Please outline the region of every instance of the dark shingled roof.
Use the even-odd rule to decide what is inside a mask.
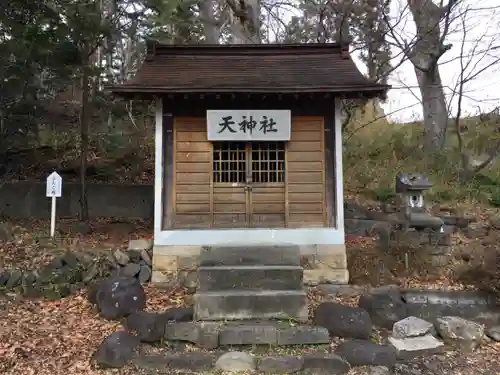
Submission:
[[[274,44],[246,45],[166,45],[151,41],[147,44],[147,57],[135,76],[125,84],[109,87],[113,93],[170,93],[174,94],[191,93],[236,93],[240,92],[257,93],[313,93],[317,92],[332,93],[360,93],[372,97],[384,95],[390,86],[373,83],[361,74],[349,55],[348,46],[334,43],[326,44],[290,44],[286,45]]]

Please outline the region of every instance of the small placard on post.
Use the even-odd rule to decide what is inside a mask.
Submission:
[[[62,177],[58,173],[54,171],[54,172],[50,174],[47,178],[46,187],[46,196],[51,198],[51,213],[50,232],[50,236],[54,238],[55,232],[56,208],[56,199],[62,196]]]

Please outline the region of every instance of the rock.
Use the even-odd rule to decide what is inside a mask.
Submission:
[[[101,282],[94,282],[88,285],[87,299],[92,305],[96,305],[97,303],[97,293],[100,287]]]
[[[152,240],[148,239],[133,239],[135,240],[130,240],[129,243],[128,250],[137,250],[139,251],[144,250],[148,250],[152,249],[153,245],[153,244]]]
[[[445,342],[451,345],[454,345],[465,351],[471,351],[479,347],[483,341],[484,337],[484,326],[474,322],[466,320],[460,317],[452,316],[445,316],[437,318],[436,326],[438,334],[442,337]]]
[[[121,269],[120,273],[125,277],[134,277],[138,275],[141,269],[141,266],[137,264],[133,263],[130,263]]]
[[[12,228],[6,223],[2,222],[1,224],[0,222],[0,241],[10,241],[14,237],[13,235]]]
[[[93,262],[88,268],[82,275],[82,281],[87,284],[88,283],[98,276],[99,272],[99,266],[98,262]]]
[[[430,334],[427,335],[415,337],[402,338],[388,337],[389,344],[395,349],[398,358],[403,359],[411,359],[418,356],[427,355],[431,355],[442,352],[444,347],[443,343]]]
[[[62,260],[63,264],[68,266],[71,268],[76,268],[80,266],[80,262],[76,255],[72,252],[71,251],[67,251],[62,257]]]
[[[388,367],[384,366],[371,366],[366,369],[366,375],[391,375],[391,371]]]
[[[350,364],[341,357],[335,354],[321,354],[306,354],[303,358],[304,363],[302,373],[309,375],[338,375],[347,374],[350,370]]]
[[[264,373],[269,373],[273,375],[280,374],[288,374],[295,373],[301,370],[303,366],[303,359],[299,357],[291,356],[286,356],[282,357],[264,357],[260,359],[257,368],[258,371]]]
[[[401,339],[405,338],[423,336],[428,334],[432,335],[436,333],[434,326],[432,323],[416,317],[411,316],[399,321],[394,324],[393,329],[392,336],[395,338]]]
[[[149,281],[151,279],[152,273],[151,268],[147,265],[140,265],[140,269],[137,277],[141,283],[145,283]]]
[[[141,311],[130,314],[124,322],[124,327],[128,330],[136,333],[140,341],[151,343],[161,341],[165,334],[166,322],[167,324],[164,314],[162,314]]]
[[[90,254],[82,251],[78,251],[73,253],[77,259],[80,264],[86,269],[93,263],[94,259],[94,257]]]
[[[194,310],[193,307],[184,307],[186,308],[178,307],[174,307],[167,310],[163,313],[168,321],[192,321],[193,319]]]
[[[151,257],[148,252],[148,251],[144,249],[140,252],[142,260],[146,263],[146,265],[150,266],[152,265],[152,261]]]
[[[407,317],[407,307],[403,300],[399,291],[393,288],[388,288],[386,289],[372,290],[371,292],[363,294],[360,298],[358,306],[368,312],[374,325],[381,327],[381,328],[392,329],[395,323]]]
[[[393,366],[397,360],[395,349],[390,346],[376,344],[366,340],[348,340],[341,343],[334,352],[343,358],[353,366]]]
[[[133,263],[139,263],[141,259],[141,255],[139,250],[128,250],[127,253],[128,254],[130,258],[130,262]]]
[[[236,352],[229,352],[222,355],[218,358],[215,364],[216,368],[223,371],[234,372],[244,372],[253,371],[256,367],[256,361],[254,357],[248,353],[234,351]]]
[[[0,269],[0,286],[2,286],[6,285],[10,277],[10,274],[9,270],[4,269]]]
[[[132,359],[135,348],[139,345],[140,342],[138,338],[124,331],[120,331],[112,334],[103,340],[93,357],[97,364],[104,368],[120,368],[124,366]]]
[[[113,256],[116,261],[119,265],[126,266],[129,262],[130,264],[130,256],[126,253],[125,252],[118,249],[113,252]]]
[[[486,335],[496,342],[500,342],[500,326],[494,326],[492,327],[491,327],[486,331]]]
[[[314,312],[313,321],[315,325],[324,327],[329,330],[330,335],[348,338],[369,339],[371,334],[372,326],[371,320],[369,314],[364,310],[360,308],[347,306],[332,302],[323,302],[318,306]]]
[[[21,271],[15,269],[10,271],[9,277],[5,285],[6,288],[9,289],[15,288],[21,284],[22,278],[23,275]]]
[[[143,310],[146,304],[146,298],[144,290],[141,284],[136,278],[114,277],[106,280],[100,284],[96,297],[97,305],[101,315],[105,318],[110,319],[115,319],[127,316],[135,312]]]

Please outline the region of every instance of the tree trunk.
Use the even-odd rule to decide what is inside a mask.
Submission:
[[[231,9],[231,23],[230,27],[233,40],[233,44],[261,44],[260,26],[261,28],[260,19],[260,0],[246,0],[242,1],[226,0]]]
[[[205,41],[206,44],[219,44],[220,31],[216,25],[214,14],[214,0],[202,0],[200,7],[200,14],[202,19]]]
[[[448,118],[448,112],[440,74],[437,68],[426,71],[422,71],[415,67],[415,70],[422,99],[422,103],[423,119],[425,131],[425,146],[427,150],[441,150],[445,147]]]
[[[87,160],[89,145],[89,120],[88,116],[90,100],[89,101],[90,91],[90,75],[89,58],[86,57],[83,67],[82,90],[82,94],[80,114],[80,132],[81,138],[80,161],[80,222],[83,224],[88,224],[89,216],[88,208],[87,187],[86,182]],[[83,56],[88,56],[85,51]]]

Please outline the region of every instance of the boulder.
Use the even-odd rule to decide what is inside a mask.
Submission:
[[[141,266],[138,264],[134,263],[130,263],[121,269],[120,273],[125,277],[136,277],[139,273],[141,269]]]
[[[96,296],[96,303],[100,313],[105,319],[118,319],[129,315],[135,312],[142,311],[146,304],[146,296],[143,288],[139,281],[135,278],[117,277],[112,277],[102,282],[99,286]]]
[[[323,302],[315,309],[313,316],[313,321],[315,325],[324,327],[328,330],[331,336],[336,336],[346,338],[369,339],[372,331],[372,323],[369,315],[364,309],[348,306],[333,302]]]
[[[151,279],[152,273],[150,266],[146,265],[140,265],[140,269],[138,274],[137,276],[139,280],[141,283],[145,283],[149,281]]]
[[[479,347],[483,341],[485,335],[484,326],[480,324],[455,316],[445,316],[437,318],[436,326],[438,334],[442,337],[445,343],[456,346],[462,350],[467,351],[472,351]]]
[[[98,365],[103,368],[120,368],[124,366],[132,359],[135,349],[139,344],[140,342],[138,338],[124,331],[120,331],[112,334],[103,340],[93,357],[93,358]]]
[[[343,358],[353,366],[393,366],[397,360],[395,349],[390,346],[376,344],[367,340],[347,340],[340,344],[336,349],[335,353]]]
[[[262,373],[268,373],[273,375],[278,374],[290,374],[295,373],[301,370],[303,366],[303,359],[299,357],[293,356],[284,356],[282,357],[264,357],[260,359],[257,370]]]
[[[113,256],[117,263],[122,266],[126,266],[129,262],[130,264],[130,256],[125,252],[118,249],[113,252]]]
[[[358,306],[368,312],[374,325],[381,327],[381,328],[392,329],[395,323],[407,317],[407,307],[398,289],[390,288],[386,289],[375,289],[370,292],[363,294],[360,298]]]
[[[318,353],[316,354],[306,354],[303,358],[304,361],[302,373],[306,375],[339,375],[346,374],[350,371],[351,365],[344,359],[336,354],[322,354]]]

